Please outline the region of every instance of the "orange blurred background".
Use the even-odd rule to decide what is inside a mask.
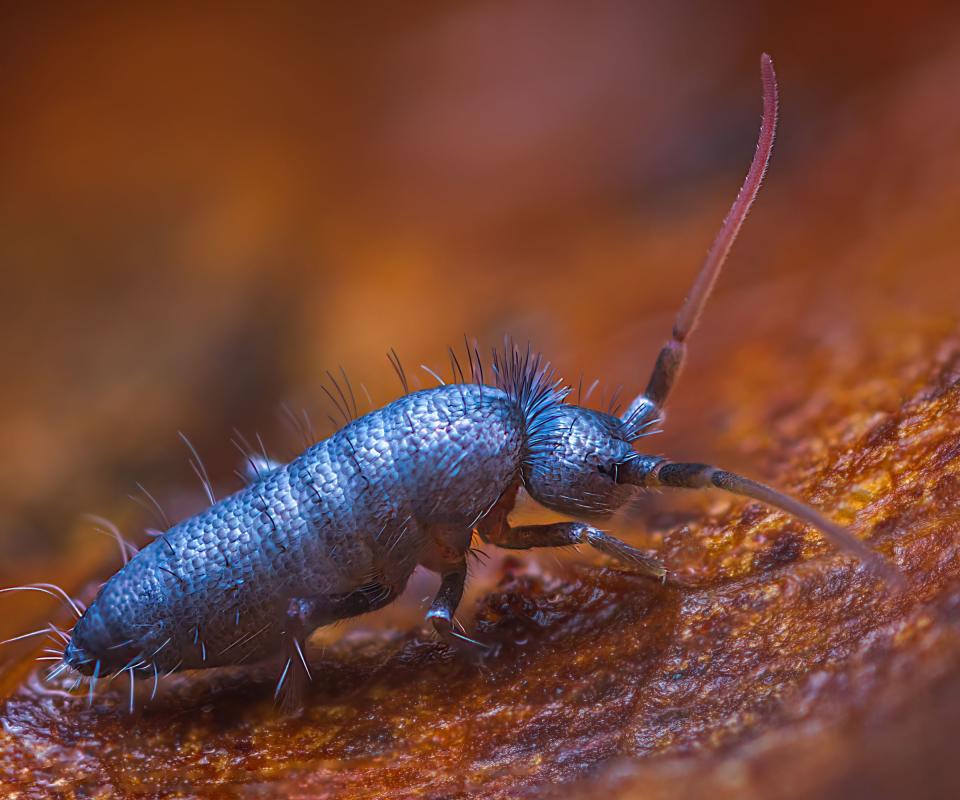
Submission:
[[[723,389],[726,354],[777,334],[798,349],[842,349],[844,305],[853,290],[880,314],[932,320],[955,313],[960,163],[960,18],[955,4],[549,2],[377,4],[126,4],[5,6],[0,24],[0,443],[0,584],[88,575],[113,545],[91,533],[84,511],[110,516],[130,534],[157,522],[127,497],[142,481],[177,518],[198,508],[202,498],[176,431],[190,435],[222,491],[237,485],[231,431],[261,432],[277,456],[291,457],[300,445],[278,408],[307,408],[320,430],[328,430],[323,373],[341,366],[382,405],[400,391],[383,353],[395,346],[410,374],[423,362],[446,372],[446,346],[475,336],[486,351],[507,333],[544,351],[566,377],[636,392],[749,162],[760,116],[759,53],[774,54],[782,91],[781,132],[769,178],[694,345],[691,366],[715,392],[679,393],[658,451],[743,465],[751,446],[722,437],[731,416],[751,412],[729,399],[812,378],[768,370],[769,380],[744,389]],[[809,266],[835,261],[836,275]]]
[[[448,375],[446,347],[475,336],[485,353],[507,333],[544,351],[570,383],[600,381],[599,405],[622,383],[627,396],[640,390],[672,318],[748,166],[760,115],[759,54],[773,54],[782,88],[781,127],[768,179],[693,342],[689,367],[671,401],[669,426],[649,447],[681,459],[714,461],[794,491],[889,416],[894,419],[920,386],[957,381],[948,333],[960,318],[960,18],[956,3],[805,3],[492,0],[488,2],[3,4],[0,22],[0,586],[47,580],[87,593],[119,563],[114,544],[83,515],[103,514],[135,540],[158,523],[136,492],[140,481],[177,520],[206,504],[176,432],[184,431],[201,451],[220,495],[239,487],[233,430],[262,435],[273,456],[288,459],[304,446],[281,408],[307,409],[320,435],[329,432],[325,371],[347,369],[365,411],[362,383],[380,406],[401,391],[384,353],[395,347],[412,378],[433,385],[420,363]],[[681,723],[695,731],[656,752],[630,740],[644,709],[617,736],[616,752],[644,759],[626,765],[565,757],[542,771],[604,768],[599,777],[698,796],[790,795],[833,779],[835,796],[957,795],[951,745],[958,714],[955,649],[925,650],[913,642],[861,662],[782,637],[770,635],[760,644],[785,653],[784,705],[803,725],[782,724],[779,704],[755,705],[749,657],[736,663],[738,694],[718,692],[718,720],[701,720],[693,703]],[[228,703],[215,715],[156,717],[135,733],[114,718],[74,715],[32,739],[5,721],[7,772],[29,782],[97,769],[150,791],[196,774],[184,742],[225,759],[243,780],[298,781],[301,755],[291,727],[251,714],[242,698],[236,726]],[[462,708],[455,737],[412,766],[471,776],[502,743],[475,736],[470,714],[489,716],[472,673],[448,681],[452,664],[398,690],[398,732],[435,696]],[[666,543],[668,566],[699,559],[697,538],[732,506],[709,495],[680,500],[691,516],[708,506],[715,521],[687,536],[675,515],[633,517],[625,525],[637,546]],[[820,669],[838,659],[837,674],[916,711],[909,725],[863,714],[863,728],[830,726],[825,708],[859,719],[854,689],[819,699]],[[48,620],[54,601],[25,593],[2,598],[0,640]],[[313,764],[318,787],[339,769],[368,797],[373,774],[348,758],[339,766]],[[649,618],[677,641],[690,619],[663,602]],[[802,559],[811,591],[834,590],[830,564]],[[637,687],[672,702],[651,653],[651,679]],[[508,702],[498,711],[519,741],[540,729],[517,723]],[[617,641],[644,635],[648,621],[638,617],[631,630],[597,629]],[[756,654],[753,627],[721,644]],[[924,564],[906,537],[895,545],[905,566]],[[954,611],[931,627],[945,643],[956,630]],[[927,680],[939,663],[949,665],[950,691]],[[729,725],[750,732],[729,761]],[[917,608],[943,587],[918,582]],[[363,715],[339,742],[364,741]],[[518,686],[503,659],[498,686]],[[669,759],[697,753],[687,773]],[[807,607],[785,600],[783,608],[799,617]],[[549,670],[551,646],[532,667]],[[850,624],[844,607],[825,621]],[[575,686],[559,703],[582,703]],[[0,675],[16,656],[0,651]],[[945,340],[940,367],[930,348]],[[597,592],[621,579],[603,574]],[[247,729],[264,733],[252,750]]]

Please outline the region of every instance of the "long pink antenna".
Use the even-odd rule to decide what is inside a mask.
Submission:
[[[763,113],[757,146],[750,168],[738,194],[727,215],[675,320],[671,337],[661,349],[644,393],[634,399],[623,418],[631,424],[639,425],[646,419],[660,415],[684,363],[686,350],[686,340],[695,328],[731,248],[760,188],[771,156],[775,135],[778,110],[778,91],[772,59],[766,53],[761,56],[761,72],[763,91]]]
[[[678,313],[673,330],[673,337],[682,343],[695,328],[723,265],[761,186],[772,153],[778,117],[778,89],[772,58],[765,52],[761,57],[761,75],[763,90],[763,111],[760,132],[754,157],[744,182],[721,227],[708,253],[691,290]]]

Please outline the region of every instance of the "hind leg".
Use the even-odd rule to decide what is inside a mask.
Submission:
[[[332,595],[328,594],[291,598],[286,611],[287,631],[308,635],[315,629],[339,620],[374,611],[390,603],[396,596],[396,592],[393,588],[377,583],[370,583],[352,592]]]
[[[287,607],[284,620],[284,632],[283,668],[275,692],[275,697],[282,696],[282,704],[285,708],[292,709],[298,706],[305,687],[303,679],[313,680],[304,649],[306,640],[315,629],[340,620],[377,610],[392,601],[397,595],[396,589],[381,584],[371,583],[352,592],[332,595],[326,594],[291,598]]]

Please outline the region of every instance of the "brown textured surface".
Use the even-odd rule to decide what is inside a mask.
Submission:
[[[318,677],[302,717],[280,717],[271,704],[272,678],[181,676],[131,719],[123,684],[110,688],[93,709],[30,689],[28,648],[8,649],[1,677],[0,786],[38,796],[253,797],[565,796],[758,798],[958,796],[952,744],[960,727],[960,331],[960,233],[960,38],[956,22],[940,12],[908,25],[897,14],[771,13],[752,32],[695,8],[638,17],[677,45],[658,52],[625,4],[601,3],[588,19],[552,14],[552,37],[540,38],[543,9],[534,3],[355,23],[332,19],[327,51],[299,38],[299,20],[232,19],[234,43],[206,53],[188,45],[220,20],[118,17],[54,24],[20,19],[6,56],[22,70],[4,162],[5,262],[35,265],[11,273],[4,327],[2,520],[0,582],[52,579],[76,589],[110,568],[114,555],[73,520],[84,509],[106,510],[131,529],[152,522],[118,501],[141,478],[177,516],[198,502],[172,445],[178,426],[195,433],[223,485],[232,468],[229,428],[260,425],[280,399],[318,395],[315,371],[343,360],[385,400],[390,376],[370,356],[395,343],[411,364],[442,359],[442,346],[466,329],[494,342],[504,330],[533,337],[569,377],[582,369],[635,390],[745,165],[759,102],[754,56],[763,48],[777,55],[784,99],[783,134],[765,190],[698,335],[664,435],[650,446],[680,458],[712,459],[777,484],[854,527],[901,567],[911,588],[896,598],[784,516],[715,495],[653,498],[618,524],[630,541],[654,548],[691,587],[659,589],[588,557],[497,559],[474,577],[472,631],[501,649],[481,670],[450,656],[416,628],[428,582],[388,614],[363,620],[312,648]],[[271,35],[276,60],[242,97],[261,113],[234,118],[228,96],[251,37]],[[319,111],[277,122],[277,109],[311,94],[285,80],[303,68],[318,76]],[[0,634],[31,630],[45,611],[35,599],[6,597]],[[571,108],[546,91],[556,71],[567,95],[592,98],[619,123],[599,124],[590,102]],[[166,79],[193,105],[184,131],[167,121]],[[109,123],[101,113],[134,87],[151,100]],[[474,132],[483,104],[531,117]],[[470,50],[463,41],[501,42],[502,25],[530,47]],[[405,99],[395,117],[369,111],[397,91]],[[74,68],[89,80],[82,91],[55,87]],[[698,130],[720,112],[751,124]],[[41,71],[34,40],[57,56]],[[178,50],[181,69],[148,55]],[[634,95],[643,97],[647,116],[629,117]],[[77,149],[60,152],[66,125]],[[485,84],[483,64],[505,70]]]
[[[107,785],[128,795],[162,793],[207,794],[243,785],[250,792],[327,796],[449,796],[471,791],[481,796],[538,795],[590,772],[594,782],[641,787],[648,796],[726,792],[729,796],[805,795],[842,777],[851,765],[850,740],[868,739],[885,726],[895,738],[905,711],[957,677],[960,643],[955,628],[960,607],[957,503],[960,497],[960,340],[950,339],[921,353],[897,353],[910,367],[889,360],[890,374],[915,373],[918,357],[927,367],[898,412],[875,415],[854,430],[842,410],[830,405],[813,410],[825,440],[838,445],[814,454],[804,445],[783,456],[795,489],[851,520],[899,563],[911,581],[907,595],[893,599],[854,565],[825,553],[815,538],[752,505],[667,531],[659,548],[670,564],[696,580],[703,588],[655,590],[643,579],[588,565],[537,569],[535,563],[505,562],[501,582],[480,602],[476,635],[503,648],[480,672],[417,635],[352,636],[317,656],[318,685],[302,718],[280,718],[269,700],[269,687],[224,688],[225,679],[178,679],[166,691],[159,706],[129,718],[123,686],[88,708],[20,689],[4,708],[3,776],[54,785],[68,776],[76,791]]]

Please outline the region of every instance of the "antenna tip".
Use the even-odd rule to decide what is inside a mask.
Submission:
[[[776,79],[776,75],[773,61],[771,56],[767,53],[763,53],[760,58],[761,72],[762,76],[766,79],[770,79],[775,83]]]

